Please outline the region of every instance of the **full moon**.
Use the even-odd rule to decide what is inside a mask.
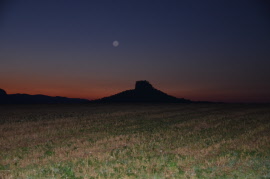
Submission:
[[[112,43],[114,47],[118,47],[119,46],[119,42],[116,40],[114,41],[112,42],[114,43]]]

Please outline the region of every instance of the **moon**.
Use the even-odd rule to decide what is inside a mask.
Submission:
[[[119,42],[116,40],[114,41],[112,42],[114,43],[112,43],[114,47],[118,47],[119,46]]]

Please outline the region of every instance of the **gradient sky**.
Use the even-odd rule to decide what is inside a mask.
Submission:
[[[234,102],[270,102],[270,6],[268,0],[170,0],[1,0],[0,5],[0,88],[5,89],[9,94],[14,93],[43,94],[54,96],[62,96],[95,99],[111,95],[134,87],[136,80],[148,80],[154,87],[177,97],[182,97],[193,100],[204,100]],[[115,39],[121,44],[115,48],[112,44]]]

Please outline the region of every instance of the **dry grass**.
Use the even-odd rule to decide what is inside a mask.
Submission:
[[[0,178],[251,178],[270,177],[270,105],[195,104],[123,105],[91,105],[78,105],[0,106]]]

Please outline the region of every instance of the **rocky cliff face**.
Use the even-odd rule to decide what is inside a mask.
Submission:
[[[135,85],[135,90],[138,91],[147,91],[154,90],[153,86],[147,81],[145,80],[143,81],[137,81]]]

